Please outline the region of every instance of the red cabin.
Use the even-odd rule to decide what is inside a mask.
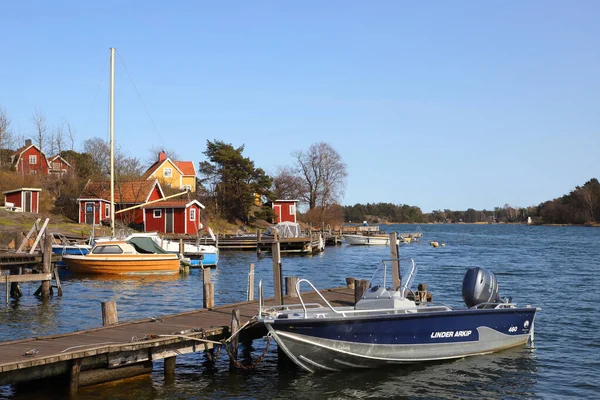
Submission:
[[[287,222],[297,222],[296,217],[296,213],[298,200],[276,200],[272,202],[272,207],[276,215],[276,219],[274,223]]]
[[[40,193],[42,189],[34,188],[22,188],[2,192],[4,195],[4,203],[6,208],[16,211],[38,213],[39,211]]]
[[[188,234],[195,234],[203,227],[200,221],[200,211],[206,207],[196,200],[189,201],[181,200],[163,201],[147,205],[143,207],[144,213],[144,231],[148,232],[155,231],[163,233]]]
[[[142,225],[144,216],[142,209],[138,208],[123,212],[118,213],[118,211],[134,206],[143,204],[147,202],[164,198],[164,194],[158,180],[151,181],[146,180],[142,181],[137,181],[123,182],[115,184],[114,191],[115,213],[115,219],[127,224]],[[94,224],[99,224],[104,220],[110,219],[110,182],[106,181],[100,182],[89,181],[80,196],[77,200],[79,204],[79,223]]]
[[[15,168],[16,172],[22,175],[48,175],[50,168],[46,155],[35,144],[34,146],[29,138],[24,145],[26,146],[19,148],[12,156],[12,166]]]

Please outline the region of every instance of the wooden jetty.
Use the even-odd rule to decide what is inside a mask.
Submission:
[[[251,321],[258,311],[258,301],[242,302],[154,318],[114,324],[70,333],[12,341],[0,343],[0,385],[23,383],[45,378],[56,379],[60,377],[68,377],[68,391],[76,392],[78,387],[92,385],[151,372],[153,361],[164,360],[165,375],[174,375],[177,355],[210,350],[222,340],[230,337],[237,329]],[[320,291],[333,306],[355,305],[355,290],[345,287]],[[254,322],[241,332],[239,341],[243,342],[263,337],[267,329]],[[307,303],[320,301],[316,292],[301,294]],[[285,303],[296,303],[292,294],[283,298]],[[265,301],[266,305],[276,305],[278,300],[271,298]]]

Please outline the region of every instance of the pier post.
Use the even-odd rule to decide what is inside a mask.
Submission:
[[[51,268],[52,250],[52,243],[49,237],[44,241],[43,262],[43,273],[46,274],[50,273]],[[43,298],[48,298],[50,293],[51,284],[50,280],[43,280],[41,287],[41,293]]]
[[[389,235],[390,245],[389,243],[392,269],[392,276],[393,290],[397,290],[401,285],[400,267],[399,252],[397,233],[392,231]]]
[[[116,303],[115,301],[107,301],[101,303],[102,310],[102,314],[103,326],[111,325],[118,323],[118,317]]]
[[[231,346],[231,351],[232,359],[230,359],[230,369],[235,369],[234,360],[237,360],[238,354],[238,348],[239,338],[236,334],[240,327],[240,313],[239,309],[233,309],[232,312],[231,328],[230,330],[232,337],[230,342]]]
[[[247,299],[247,301],[251,301],[254,300],[254,273],[255,267],[254,263],[250,263],[249,273],[248,278]]]
[[[272,255],[273,271],[274,293],[275,305],[283,305],[282,284],[282,268],[280,260],[280,244],[278,238],[277,232],[275,229],[274,236],[274,241],[272,245]]]
[[[71,363],[70,376],[69,392],[71,397],[75,397],[78,391],[79,387],[79,382],[82,360],[83,359],[73,359]]]
[[[165,383],[171,384],[174,383],[175,372],[176,364],[176,356],[172,356],[170,357],[166,357],[164,360],[164,373]]]
[[[298,297],[298,293],[296,289],[296,285],[299,279],[299,278],[295,276],[293,277],[285,277],[285,292],[286,296],[290,296],[291,297],[296,298]]]
[[[214,308],[214,285],[211,281],[210,274],[210,268],[203,267],[203,308]]]
[[[355,280],[354,288],[355,290],[354,295],[355,293],[355,305],[361,298],[364,293],[368,288],[369,284],[369,280],[364,280],[360,279],[362,280]]]

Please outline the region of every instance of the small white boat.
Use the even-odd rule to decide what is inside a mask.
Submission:
[[[353,245],[389,245],[390,241],[389,235],[371,235],[349,234],[343,234],[343,238],[348,244]]]

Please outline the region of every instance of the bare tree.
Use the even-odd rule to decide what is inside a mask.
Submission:
[[[69,140],[70,144],[70,150],[74,151],[75,145],[75,132],[72,128],[69,122],[65,118],[64,123],[66,127],[66,134]]]
[[[37,137],[37,144],[40,150],[43,151],[43,145],[45,141],[46,137],[47,127],[47,123],[45,115],[38,110],[37,106],[34,110],[32,117],[32,120],[35,126]]]
[[[323,142],[319,142],[311,145],[307,151],[297,151],[291,154],[296,158],[296,171],[302,178],[306,185],[305,191],[302,197],[309,206],[309,210],[318,206],[325,207],[336,202],[339,203],[345,191],[345,183],[347,175],[347,167],[339,154],[335,149],[328,144]]]
[[[10,130],[10,121],[4,108],[0,107],[0,168],[4,169],[10,167],[10,159],[11,147],[14,146],[14,138]]]
[[[139,159],[126,156],[119,147],[115,148],[114,161],[116,181],[121,179],[128,180],[137,179],[143,174],[143,168]],[[98,137],[87,139],[84,143],[84,152],[89,154],[99,167],[103,176],[110,176],[110,146],[108,142]]]
[[[63,151],[64,143],[64,133],[63,126],[61,125],[57,127],[53,136],[54,151],[50,154],[53,155],[59,154]]]
[[[273,178],[273,191],[276,198],[281,199],[303,199],[307,189],[307,185],[301,176],[297,175],[292,168],[286,166],[284,167],[278,167],[277,173]]]
[[[164,152],[167,158],[173,161],[177,161],[180,160],[180,156],[175,150],[171,149],[167,149],[159,146],[153,145],[149,150],[150,154],[146,161],[146,165],[150,166],[154,164],[158,159],[159,153]]]

